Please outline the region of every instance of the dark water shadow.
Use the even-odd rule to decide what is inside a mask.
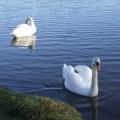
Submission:
[[[99,100],[98,96],[94,97],[89,97],[78,95],[75,94],[70,92],[67,90],[65,90],[67,94],[65,96],[65,102],[71,104],[72,106],[76,106],[75,107],[83,116],[85,120],[99,120],[99,105],[98,98]]]
[[[96,97],[87,97],[79,95],[72,93],[64,88],[65,87],[60,84],[62,83],[51,83],[47,84],[42,84],[42,87],[37,89],[32,89],[25,92],[24,90],[23,93],[28,94],[36,95],[41,96],[47,96],[54,99],[58,101],[62,101],[63,102],[71,105],[75,107],[81,114],[84,118],[86,120],[99,120],[98,117],[98,110],[99,112],[98,106],[99,108],[98,100],[98,96]]]

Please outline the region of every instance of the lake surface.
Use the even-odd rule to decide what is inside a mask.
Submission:
[[[0,3],[0,85],[3,85],[14,90],[28,94],[48,96],[55,99],[72,105],[78,109],[86,120],[93,120],[92,116],[98,116],[99,120],[119,120],[120,116],[120,51],[120,0],[10,0],[2,0]],[[62,69],[63,63],[72,64],[72,65],[85,64],[91,67],[91,61],[94,56],[99,56],[101,59],[101,71],[99,74],[99,94],[98,98],[91,99],[86,97],[76,95],[68,91],[64,88],[62,84],[63,80],[62,75]],[[13,42],[13,36],[10,35],[10,33],[16,25],[23,23],[28,16],[32,16],[34,18],[37,29],[36,35],[31,39],[35,42],[28,43],[23,47],[15,46],[21,43]]]

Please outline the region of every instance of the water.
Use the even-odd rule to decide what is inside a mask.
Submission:
[[[22,1],[14,0],[10,1],[6,0],[0,1],[0,84],[17,91],[22,92],[28,94],[48,96],[53,98],[67,103],[72,105],[78,109],[86,120],[93,120],[91,116],[100,118],[98,120],[119,120],[120,114],[120,97],[119,93],[120,83],[120,76],[119,72],[120,68],[120,6],[120,0],[84,0],[86,1],[80,0],[21,0]],[[85,64],[91,67],[91,61],[94,56],[99,56],[101,59],[101,71],[99,75],[99,94],[98,98],[91,99],[71,93],[64,88],[62,84],[63,79],[62,76],[62,67],[63,63],[75,65],[80,64]],[[21,23],[23,23],[28,16],[32,16],[34,18],[37,29],[37,34],[31,39],[35,42],[25,43],[24,47],[20,47],[16,46],[18,43],[22,45],[24,41],[13,42],[13,37],[9,34],[15,26]]]

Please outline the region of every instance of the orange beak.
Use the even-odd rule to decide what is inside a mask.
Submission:
[[[99,73],[100,71],[100,64],[98,63],[96,64],[97,70]]]

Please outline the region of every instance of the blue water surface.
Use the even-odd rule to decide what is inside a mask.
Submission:
[[[120,93],[119,95],[120,87],[120,21],[120,0],[8,0],[2,0],[0,3],[0,85],[3,85],[14,90],[28,94],[48,96],[57,100],[65,102],[72,105],[78,109],[86,120],[97,120],[96,116],[101,120],[119,120],[120,114]],[[97,99],[92,99],[81,96],[76,95],[68,91],[64,88],[62,84],[63,80],[62,73],[62,67],[64,63],[75,65],[81,64],[85,64],[91,67],[91,61],[94,56],[99,56],[101,59],[101,71],[99,74],[99,95]],[[13,44],[13,36],[10,34],[15,26],[19,24],[24,23],[26,18],[30,16],[33,17],[37,28],[37,32],[35,38],[34,49],[29,49],[32,47],[19,47]]]

